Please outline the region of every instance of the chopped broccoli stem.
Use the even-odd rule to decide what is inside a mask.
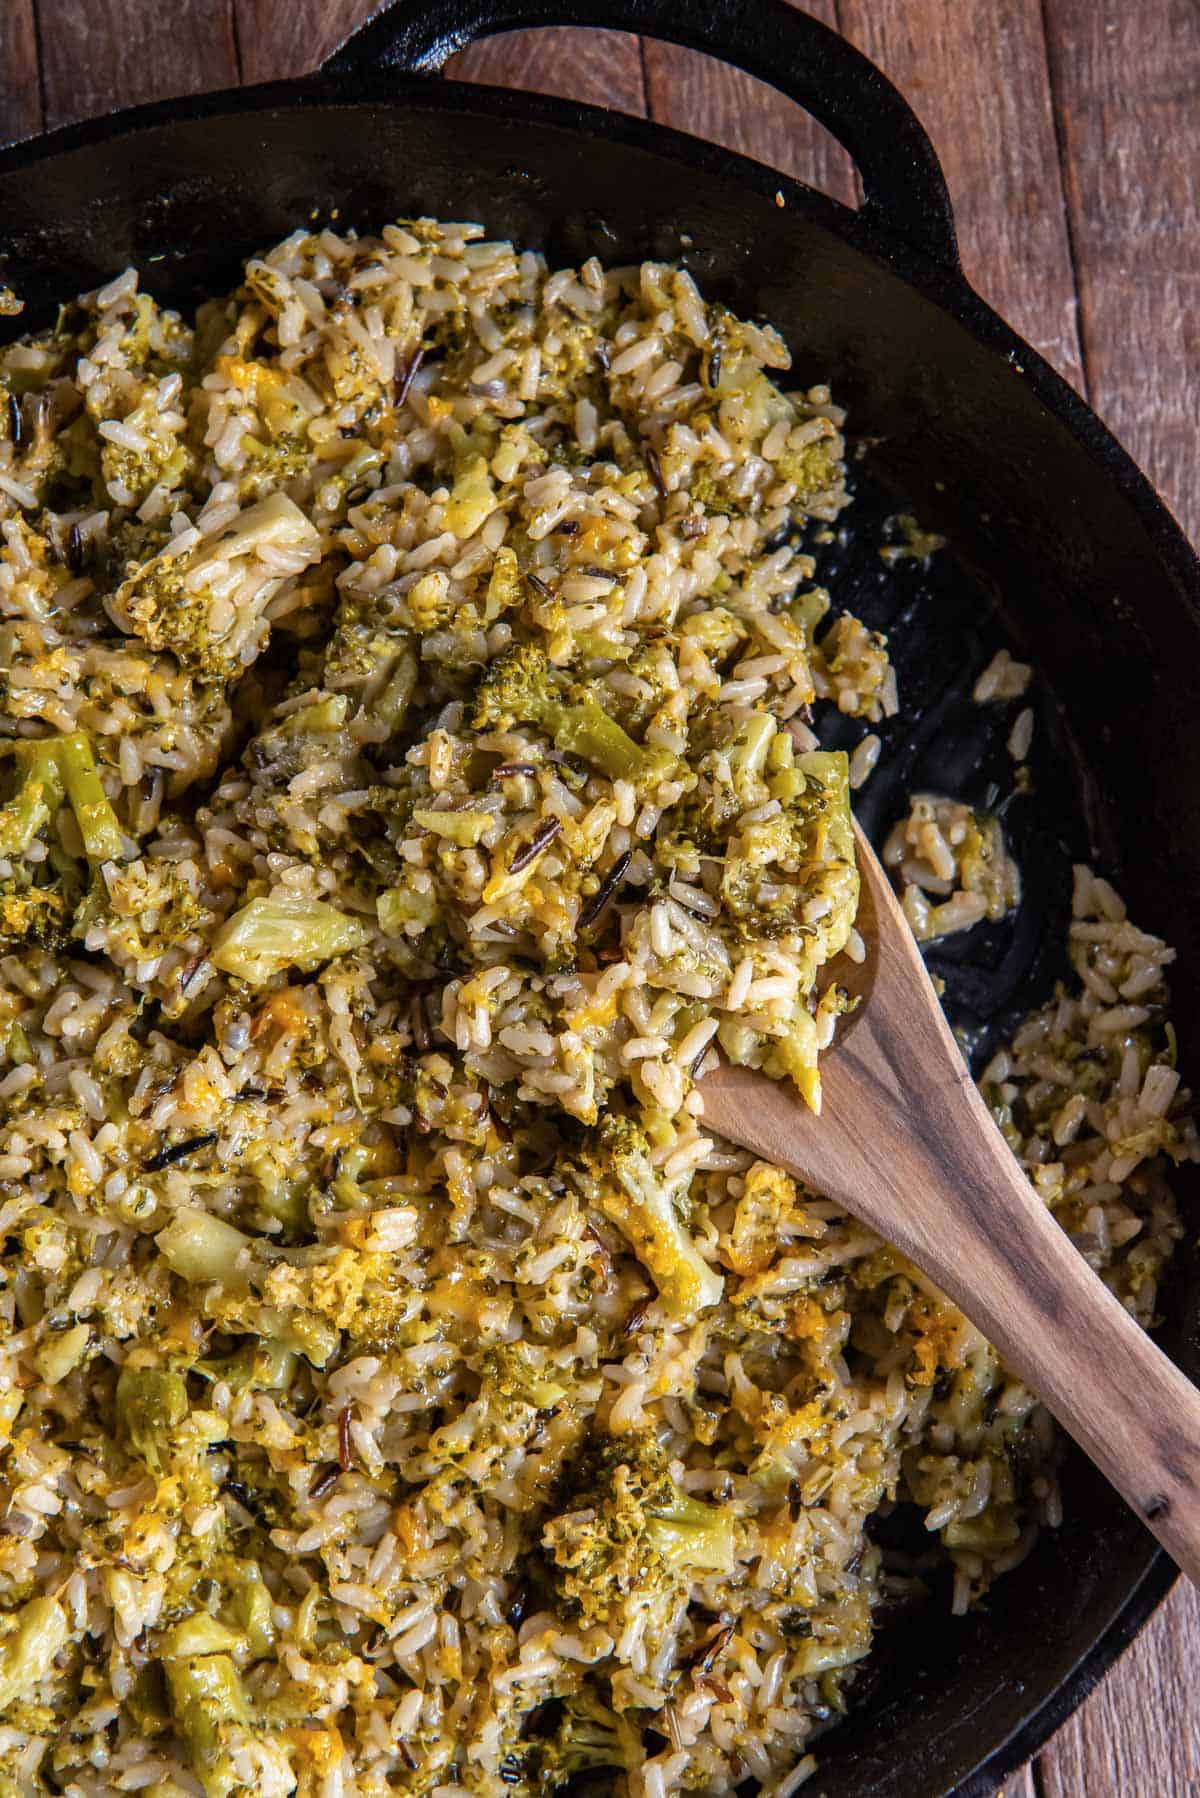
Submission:
[[[93,862],[117,859],[123,855],[122,838],[116,815],[101,782],[88,736],[83,731],[18,743],[12,747],[24,777],[19,793],[0,812],[0,854],[10,857],[25,854],[36,835],[46,827],[66,798],[75,816],[87,856]]]
[[[823,818],[826,840],[822,847],[824,855],[849,863],[852,868],[856,867],[855,845],[851,812],[848,759],[845,752],[812,750],[797,757],[796,765],[808,780],[824,789],[827,805]],[[854,898],[856,904],[858,887],[855,883]],[[852,909],[849,922],[853,920]]]
[[[166,1659],[189,1659],[219,1653],[237,1653],[245,1648],[245,1639],[243,1635],[231,1629],[205,1610],[200,1610],[185,1618],[168,1631],[161,1644],[161,1654]]]
[[[369,932],[360,921],[321,901],[298,898],[259,898],[251,901],[225,921],[213,940],[212,961],[217,968],[252,985],[260,985],[289,966],[309,970],[365,944]]]
[[[420,828],[442,837],[462,847],[471,847],[477,844],[486,832],[495,822],[495,815],[489,811],[473,810],[452,811],[448,810],[418,809],[413,812],[413,822]]]
[[[0,1715],[19,1699],[29,1700],[33,1688],[48,1674],[56,1656],[68,1640],[70,1626],[65,1608],[54,1597],[40,1597],[27,1602],[19,1613],[16,1629],[7,1637],[0,1652]]]
[[[664,778],[673,771],[677,759],[664,749],[639,747],[595,699],[588,697],[578,704],[548,706],[539,722],[548,730],[561,753],[576,755],[593,764],[612,779],[626,779],[636,782],[654,782]]]
[[[90,865],[122,858],[125,848],[116,815],[101,783],[87,734],[78,732],[8,744],[20,779],[17,792],[0,810],[0,854],[14,864],[0,891],[0,941],[22,941],[59,949],[77,933],[77,907],[85,889],[75,843],[69,848],[50,830],[65,802],[70,803]],[[32,845],[45,832],[39,857],[31,855]]]
[[[168,1658],[163,1662],[175,1729],[209,1798],[225,1798],[238,1784],[229,1749],[249,1720],[244,1691],[235,1664],[228,1654],[216,1653],[189,1658]]]
[[[157,1236],[157,1245],[173,1271],[190,1283],[228,1285],[241,1282],[252,1245],[249,1237],[222,1219],[197,1208],[178,1210],[173,1219]]]
[[[393,733],[398,731],[403,722],[416,688],[419,670],[416,654],[407,646],[401,653],[384,687],[371,703],[372,716],[383,721]]]
[[[116,1388],[116,1407],[118,1420],[131,1447],[153,1473],[160,1474],[170,1454],[171,1436],[189,1412],[186,1384],[182,1375],[161,1367],[132,1367],[127,1364],[122,1369]]]
[[[57,739],[58,763],[67,796],[75,816],[89,861],[117,860],[122,854],[122,838],[115,814],[101,783],[89,741],[85,733],[77,732]]]
[[[720,1507],[707,1504],[677,1492],[663,1509],[652,1503],[649,1508],[648,1536],[665,1558],[681,1566],[705,1571],[732,1572],[734,1557],[733,1517]]]
[[[260,1659],[270,1655],[275,1645],[275,1636],[271,1597],[257,1564],[246,1562],[233,1601],[233,1612],[240,1627],[250,1654],[253,1658]]]
[[[34,1362],[40,1376],[47,1385],[55,1385],[66,1379],[82,1359],[90,1342],[91,1330],[87,1323],[79,1323],[69,1328],[49,1335],[34,1356]]]
[[[811,646],[816,630],[830,609],[831,602],[828,593],[816,587],[796,599],[788,608],[790,616]]]
[[[287,1388],[294,1374],[296,1355],[290,1347],[269,1338],[261,1338],[245,1345],[229,1360],[218,1364],[220,1377],[238,1392],[246,1389],[271,1391]]]

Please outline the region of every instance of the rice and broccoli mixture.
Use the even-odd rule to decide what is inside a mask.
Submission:
[[[964,1610],[1058,1518],[1051,1425],[974,1329],[890,1248],[823,1198],[705,1134],[697,1078],[717,1053],[765,1067],[819,1104],[818,1057],[845,1002],[833,958],[858,953],[846,758],[819,747],[820,702],[873,725],[899,703],[885,644],[814,586],[810,547],[846,504],[841,416],[824,388],[785,395],[781,339],[702,300],[688,275],[665,266],[556,272],[469,227],[413,221],[364,239],[299,234],[246,268],[243,285],[184,323],[122,277],[1,353],[0,1258],[0,1792],[346,1798],[563,1793],[727,1794],[743,1779],[784,1798],[813,1771],[809,1741],[845,1711],[878,1614],[930,1592]],[[1076,974],[986,1070],[988,1100],[1048,1206],[1144,1323],[1178,1230],[1163,1167],[1191,1150],[1166,1013],[1165,945],[1132,926],[1108,885],[1079,870],[1071,949]],[[907,1515],[921,1540],[911,1553],[881,1547]]]

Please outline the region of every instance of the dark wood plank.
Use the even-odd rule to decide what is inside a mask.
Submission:
[[[649,112],[654,119],[723,145],[776,168],[847,203],[854,203],[855,187],[851,161],[833,138],[807,114],[767,85],[713,59],[671,45],[647,40],[644,49]],[[836,0],[812,0],[804,9],[836,26]]]
[[[80,5],[78,0],[35,0],[46,126],[53,126],[145,101],[234,85],[239,80],[231,0],[210,0],[204,5],[153,5],[144,0],[106,0],[105,6]]]
[[[6,0],[0,8],[0,141],[10,141],[37,133],[43,124],[36,37],[32,0]]]
[[[1182,1580],[1142,1635],[1081,1711],[1059,1732],[1041,1758],[1039,1769],[1045,1798],[1187,1798],[1200,1790],[1200,1728],[1197,1716],[1195,1670],[1200,1638],[1200,1594]]]
[[[1082,386],[1073,273],[1055,136],[1040,0],[922,0],[917,6],[902,0],[840,0],[840,18],[847,35],[882,67],[915,107],[941,156],[955,206],[965,269],[977,288],[1073,385]]]
[[[1133,6],[1084,0],[1050,0],[1047,9],[1052,75],[1065,157],[1066,189],[1079,275],[1083,338],[1093,402],[1167,498],[1194,542],[1200,535],[1200,325],[1200,102],[1200,10],[1193,0],[1140,0]]]
[[[1047,0],[1046,19],[1051,75],[1081,306],[1081,333],[1091,400],[1149,474],[1194,540],[1200,535],[1200,500],[1196,421],[1200,416],[1200,340],[1195,323],[1200,285],[1200,242],[1195,173],[1200,155],[1200,14],[1188,0],[1141,0],[1135,9],[1080,0]],[[1200,1597],[1182,1583],[1089,1703],[1059,1733],[1041,1761],[1046,1798],[1072,1798],[1083,1792],[1151,1791],[1168,1798],[1200,1790],[1200,1719],[1195,1702],[1194,1670],[1200,1648]]]
[[[621,32],[549,30],[505,34],[469,47],[447,64],[447,73],[457,79],[479,81],[561,95],[640,114],[645,110],[640,54],[637,39]],[[284,9],[277,0],[235,0],[243,73],[246,81],[261,81],[294,75],[316,66],[352,31],[376,9],[376,0],[300,0]]]
[[[445,73],[456,78],[563,96],[640,115],[646,111],[641,57],[638,39],[623,32],[562,29],[510,33],[472,45],[449,62]]]
[[[350,32],[378,9],[379,0],[285,0],[234,0],[243,81],[253,83],[288,77],[316,68]]]

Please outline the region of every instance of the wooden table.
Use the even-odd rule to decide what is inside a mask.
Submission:
[[[1194,540],[1200,535],[1200,7],[1195,0],[809,0],[809,9],[841,29],[881,65],[915,105],[941,154],[956,207],[965,266],[982,293],[1091,401],[1150,474]],[[0,0],[0,140],[139,101],[289,75],[309,69],[373,8],[373,0],[8,0]],[[455,75],[569,95],[652,117],[729,144],[850,201],[855,184],[845,155],[818,127],[759,85],[687,52],[609,32],[557,32],[494,40],[455,59]],[[1200,1697],[1190,1690],[1200,1646],[1200,1597],[1178,1586],[1134,1647],[1032,1766],[1009,1783],[1003,1798],[1180,1798],[1200,1792]]]

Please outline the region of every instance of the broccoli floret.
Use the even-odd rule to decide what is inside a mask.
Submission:
[[[73,934],[90,951],[103,951],[122,967],[155,959],[210,923],[212,915],[198,899],[185,870],[164,857],[151,857],[105,868],[74,915]]]
[[[769,748],[761,771],[765,787],[783,808],[772,817],[742,825],[727,841],[722,890],[726,919],[749,945],[787,936],[799,979],[799,995],[786,1034],[771,1036],[764,1068],[774,1076],[791,1078],[814,1111],[821,1109],[818,1067],[819,1029],[808,1004],[820,970],[845,948],[856,916],[859,892],[846,757],[843,753],[814,751],[795,758],[781,732]],[[734,1061],[746,1060],[746,1031],[742,1021],[727,1015],[720,1027],[721,1046]],[[753,741],[745,733],[735,749],[744,759],[734,767],[734,778],[756,778],[752,764]],[[822,1001],[827,1011],[845,1007],[832,987]],[[774,744],[783,744],[787,753],[777,756]]]
[[[275,1644],[275,1629],[272,1611],[271,1596],[256,1561],[244,1561],[239,1566],[233,1583],[232,1610],[251,1657],[262,1658],[270,1654]]]
[[[194,453],[186,443],[168,433],[160,436],[156,430],[157,401],[148,395],[122,422],[145,439],[144,447],[134,450],[104,439],[100,439],[100,464],[102,483],[107,490],[114,481],[124,487],[129,497],[124,503],[139,505],[156,486],[169,490],[181,488],[196,472]]]
[[[508,728],[517,723],[531,724],[551,738],[559,752],[580,757],[610,777],[654,786],[678,769],[677,757],[660,748],[639,746],[590,694],[570,687],[551,666],[543,650],[527,644],[510,650],[490,668],[477,693],[474,729]]]
[[[241,673],[263,648],[270,630],[265,608],[288,574],[299,573],[321,557],[321,535],[288,496],[275,492],[247,507],[223,531],[180,553],[169,546],[134,570],[105,604],[120,629],[141,638],[152,650],[172,652],[184,665],[208,675],[227,679]]]
[[[633,1770],[641,1761],[636,1728],[587,1691],[567,1697],[553,1735],[513,1756],[536,1798],[552,1798],[585,1774],[607,1771],[614,1773]]]
[[[651,1604],[699,1574],[732,1571],[734,1554],[734,1519],[730,1510],[698,1501],[681,1492],[666,1470],[664,1455],[651,1431],[612,1439],[611,1445],[583,1462],[583,1477],[571,1498],[574,1508],[549,1520],[543,1532],[543,1546],[550,1558],[559,1595],[589,1623],[608,1620],[629,1597],[643,1596]]]
[[[0,885],[0,942],[7,944],[23,943],[51,950],[61,949],[72,937],[73,899],[56,885],[31,884],[21,872]]]
[[[825,438],[810,442],[800,451],[787,451],[777,460],[776,471],[780,480],[794,484],[796,489],[793,505],[806,511],[817,505],[827,506],[838,494],[843,474],[837,430],[829,423]]]
[[[649,1145],[643,1131],[632,1119],[609,1114],[598,1124],[583,1155],[581,1182],[585,1197],[618,1226],[657,1284],[661,1299],[673,1318],[685,1320],[720,1302],[723,1280],[703,1259],[687,1232],[676,1203],[689,1181],[665,1182],[651,1164]]]
[[[271,1245],[247,1235],[223,1219],[195,1207],[180,1208],[156,1238],[157,1248],[173,1272],[190,1285],[206,1287],[201,1309],[233,1333],[251,1332],[272,1341],[279,1349],[305,1356],[313,1365],[324,1366],[340,1342],[339,1330],[328,1319],[296,1302],[284,1310],[255,1298],[251,1284],[260,1286],[285,1258]]]
[[[559,1405],[568,1395],[568,1389],[556,1375],[559,1371],[555,1366],[549,1351],[539,1344],[522,1341],[487,1346],[479,1355],[479,1363],[491,1389],[510,1403],[526,1404],[538,1410],[547,1410]]]

